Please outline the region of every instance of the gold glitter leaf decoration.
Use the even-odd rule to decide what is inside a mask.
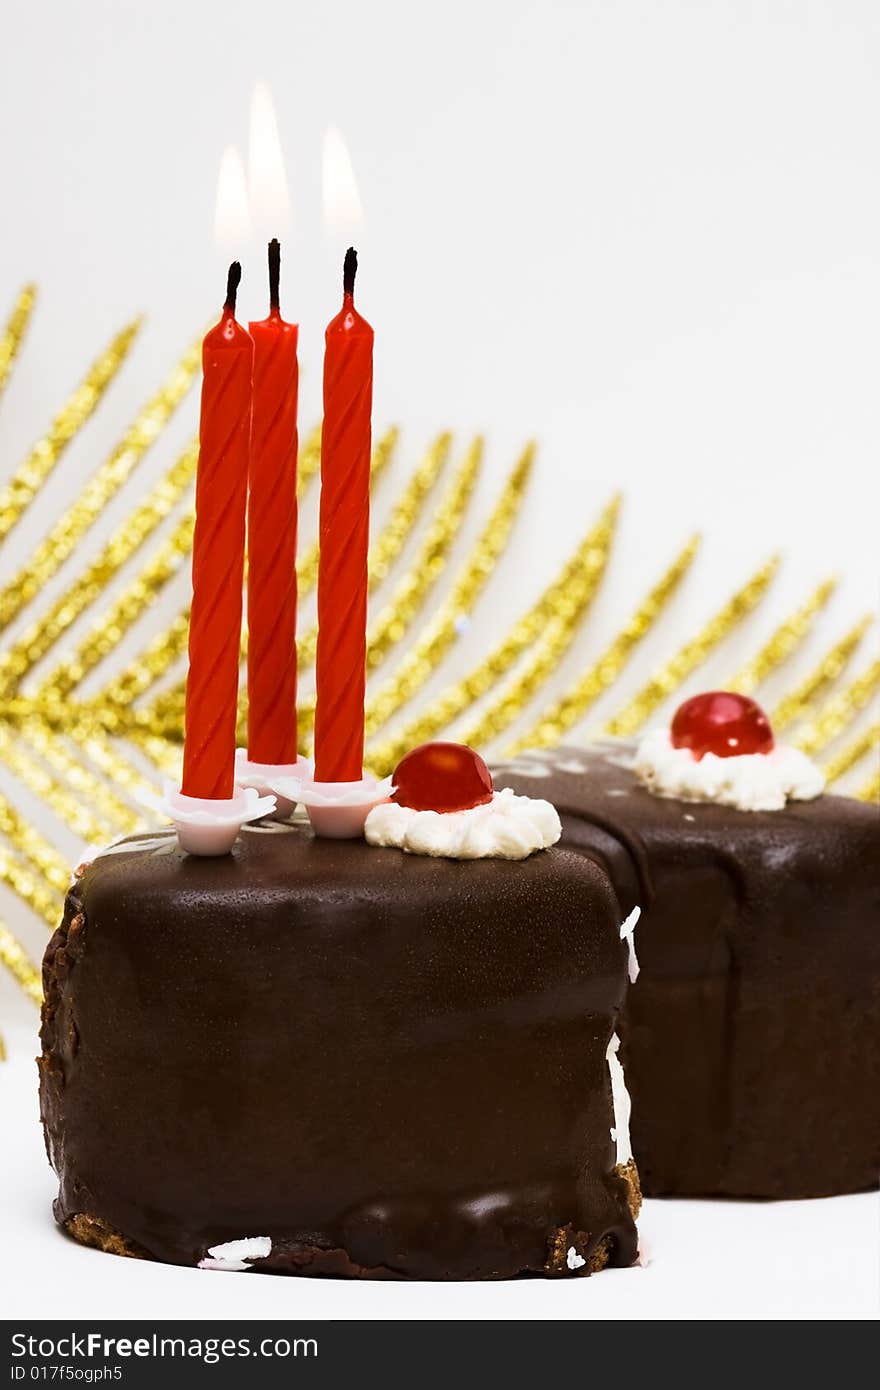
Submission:
[[[186,514],[177,524],[144,567],[113,601],[106,612],[98,617],[74,652],[54,671],[37,693],[35,700],[48,702],[68,697],[91,670],[113,651],[127,631],[153,601],[168,581],[176,575],[187,561],[191,550],[194,520],[191,514]]]
[[[505,751],[510,756],[525,749],[552,748],[559,744],[567,731],[580,721],[595,702],[616,680],[637,646],[654,626],[691,566],[700,542],[699,536],[693,536],[600,657],[579,679],[573,687],[551,705],[538,720]]]
[[[58,775],[62,785],[77,793],[105,824],[116,830],[132,833],[140,827],[143,817],[130,806],[117,792],[115,784],[94,774],[80,755],[72,751],[63,735],[47,727],[43,721],[33,719],[22,722],[21,732],[30,750],[34,752],[45,766]]]
[[[59,917],[58,906],[58,895],[45,880],[36,875],[13,854],[0,845],[0,880],[23,900],[25,904],[52,929],[57,925]]]
[[[118,834],[119,826],[111,817],[103,817],[82,800],[66,782],[53,776],[42,762],[29,751],[19,729],[0,721],[0,757],[8,769],[22,784],[49,807],[56,816],[86,842],[96,844],[107,842]]]
[[[877,749],[880,744],[880,721],[874,723],[823,764],[823,771],[829,786],[838,780],[871,751]]]
[[[2,393],[25,335],[37,297],[37,287],[33,284],[28,284],[21,290],[0,338],[0,395]]]
[[[876,803],[880,804],[880,770],[872,775],[866,783],[862,785],[855,794],[856,799],[866,802]]]
[[[876,660],[842,691],[832,697],[813,720],[794,740],[795,745],[810,756],[821,751],[846,731],[852,722],[880,688],[880,660]]]
[[[116,335],[108,347],[94,362],[80,385],[69,398],[52,424],[49,431],[33,448],[27,458],[0,493],[0,541],[5,539],[51,474],[68,445],[90,417],[125,360],[140,327],[141,319],[136,319]]]
[[[297,573],[298,595],[301,600],[312,592],[317,581],[319,552],[317,539],[304,547],[297,560]],[[399,430],[392,426],[379,440],[374,447],[372,455],[370,485],[372,491],[391,463],[399,438]],[[320,453],[317,462],[320,463]]]
[[[312,429],[300,445],[298,458],[297,477],[297,497],[301,499],[320,469],[321,426],[319,425]]]
[[[125,524],[45,613],[31,623],[12,646],[0,656],[0,689],[8,695],[17,690],[24,677],[54,646],[76,619],[101,597],[107,585],[175,507],[194,478],[198,452],[196,443],[191,443],[169,471],[134,510]],[[66,678],[60,673],[45,683],[45,689],[60,691]],[[27,582],[29,588],[38,569],[32,560]]]
[[[369,583],[371,591],[386,579],[420,516],[424,505],[447,462],[451,451],[452,435],[445,431],[432,444],[421,464],[417,467],[375,541],[371,543],[369,557]]]
[[[442,573],[475,485],[482,459],[483,441],[479,439],[472,444],[439,505],[426,536],[411,566],[375,619],[370,624],[367,639],[367,667],[370,672],[380,665],[394,645],[399,642],[418,613],[426,597]],[[316,657],[317,627],[305,636],[300,649],[300,656],[304,665],[311,664]]]
[[[11,804],[5,797],[0,796],[0,830],[16,851],[59,893],[65,893],[70,880],[70,870],[63,858],[58,852]]]
[[[439,732],[445,730],[510,672],[519,659],[535,642],[557,615],[573,577],[585,566],[588,553],[593,549],[595,532],[591,531],[559,573],[534,604],[511,627],[502,639],[479,664],[463,678],[445,689],[397,733],[370,745],[371,766],[390,772],[407,750],[430,739]]]
[[[118,752],[112,740],[101,726],[101,711],[80,708],[74,712],[74,721],[68,728],[82,754],[103,773],[111,785],[122,789],[136,802],[143,812],[155,813],[159,782],[149,780],[125,757]],[[104,723],[112,723],[112,715],[105,713]]]
[[[198,459],[195,439],[132,499],[123,525],[80,560],[81,543],[113,497],[127,497],[147,449],[159,449],[199,370],[200,350],[194,342],[94,469],[63,516],[47,507],[45,529],[0,587],[0,633],[15,624],[0,653],[0,752],[5,778],[0,798],[0,880],[22,905],[22,922],[0,923],[0,962],[32,1000],[40,1000],[40,979],[28,935],[60,920],[72,843],[82,852],[153,824],[161,781],[179,780],[185,682],[172,674],[187,649],[189,608],[182,602],[160,631],[137,641],[149,608],[187,566],[192,542],[191,491]],[[396,668],[370,684],[367,700],[368,765],[385,774],[413,746],[468,718],[463,735],[479,744],[496,738],[530,710],[566,652],[575,647],[604,576],[616,528],[618,501],[614,499],[543,592],[473,665],[390,730],[388,724],[442,668],[463,632],[478,619],[478,603],[513,536],[534,459],[533,444],[522,452],[445,594],[426,618],[422,615],[453,554],[453,544],[472,504],[483,441],[472,443],[435,504],[432,499],[451,458],[451,435],[442,432],[403,482],[370,548],[370,590],[389,587],[368,632],[369,666],[373,672],[408,638]],[[665,619],[669,603],[690,569],[698,545],[695,537],[685,546],[600,655],[570,687],[531,717],[508,751],[554,746],[620,678],[640,641]],[[880,661],[840,690],[834,688],[871,622],[866,618],[845,634],[782,698],[772,716],[776,726],[796,725],[799,745],[818,753],[846,734],[880,687]],[[31,452],[0,489],[0,541],[7,537],[44,488],[67,448],[92,416],[132,348],[139,320],[117,333]],[[770,560],[626,702],[606,727],[610,733],[634,733],[760,601],[776,566]],[[750,692],[794,655],[831,595],[835,581],[826,580],[783,622],[730,683]],[[37,298],[33,285],[21,290],[0,336],[0,392],[7,386]],[[876,750],[880,728],[876,720],[825,758],[825,774],[834,782]],[[298,495],[303,496],[320,472],[321,426],[304,434],[299,450]],[[298,561],[300,595],[306,604],[318,578],[318,539],[303,534]],[[372,457],[372,485],[388,470],[399,439],[394,427],[377,438]],[[314,629],[305,627],[299,645],[304,668],[314,659]],[[135,655],[103,674],[124,638]],[[880,801],[880,779],[875,773],[857,795]],[[52,814],[38,829],[31,814],[35,798]],[[306,698],[300,717],[307,737],[314,705]],[[412,540],[413,558],[401,560]]]
[[[506,546],[521,505],[534,460],[535,446],[529,443],[518,460],[485,527],[458,576],[451,593],[418,637],[395,673],[367,698],[365,721],[368,736],[378,732],[386,721],[414,695],[437,667],[455,641]]]
[[[858,647],[873,620],[871,614],[866,615],[836,643],[830,648],[804,679],[800,681],[773,709],[770,718],[774,729],[780,730],[788,727],[809,713],[817,698],[838,679]]]
[[[23,586],[19,603],[27,602],[73,552],[81,538],[128,479],[147,450],[159,435],[192,385],[200,360],[200,349],[198,343],[189,348],[157,393],[141,410],[120,442],[92,477],[58,523],[49,533],[29,562],[30,587]],[[170,492],[179,496],[185,483],[180,483],[180,472],[186,472],[194,453],[190,448],[173,472],[170,490],[168,480],[160,489],[162,502]],[[164,513],[159,502],[160,518]]]
[[[42,989],[39,971],[27,954],[23,946],[4,923],[0,920],[0,960],[29,997],[38,1005],[42,1000]],[[0,1060],[5,1056],[5,1049],[0,1038]]]
[[[760,568],[705,625],[698,634],[657,670],[645,686],[613,717],[604,725],[604,733],[624,737],[635,733],[659,706],[678,690],[687,678],[753,609],[763,596],[778,568],[779,558],[774,556]]]
[[[448,458],[451,446],[451,436],[447,431],[435,441],[421,465],[417,468],[388,521],[370,548],[369,561],[369,587],[371,592],[385,579],[419,517],[423,505]],[[317,628],[316,624],[298,640],[298,658],[303,668],[313,664],[316,656]],[[459,520],[470,493],[476,469],[469,456],[463,468],[464,481],[459,477],[452,490],[457,498],[464,491],[458,515]],[[403,586],[417,582],[420,561],[416,561]],[[374,631],[373,641],[378,645],[379,639]],[[447,526],[450,538],[455,532]]]
[[[606,569],[617,522],[620,500],[616,496],[605,510],[579,553],[579,560],[559,594],[557,609],[543,630],[524,668],[478,718],[461,730],[460,741],[480,749],[503,732],[523,712],[566,653],[598,590]]]
[[[830,578],[822,582],[800,608],[779,626],[752,660],[727,682],[722,682],[722,688],[751,695],[768,676],[798,648],[808,634],[817,615],[829,600],[837,585],[837,578]]]

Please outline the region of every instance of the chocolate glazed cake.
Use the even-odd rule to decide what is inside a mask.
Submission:
[[[724,1195],[775,1198],[815,1197],[875,1187],[880,1163],[880,895],[877,808],[829,794],[773,811],[747,811],[660,797],[642,786],[629,766],[634,749],[610,744],[525,756],[495,771],[495,784],[553,800],[563,821],[562,843],[603,867],[614,883],[622,914],[641,906],[637,937],[641,972],[627,1004],[620,1049],[633,1102],[633,1148],[647,1194]]]
[[[61,1182],[55,1217],[73,1236],[106,1249],[186,1265],[370,1278],[480,1279],[544,1273],[570,1275],[634,1262],[637,1182],[632,1164],[617,1163],[609,1053],[628,978],[617,898],[603,869],[580,853],[556,847],[514,864],[492,859],[466,863],[314,837],[306,826],[268,824],[244,828],[232,854],[212,859],[185,856],[171,831],[126,841],[98,857],[76,880],[46,956],[41,1101],[49,1154]]]

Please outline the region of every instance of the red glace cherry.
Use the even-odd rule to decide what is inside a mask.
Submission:
[[[452,742],[436,741],[417,746],[401,760],[394,772],[392,780],[397,804],[416,810],[431,810],[444,813],[466,810],[489,802],[493,795],[493,782],[485,761],[469,746]]]
[[[760,706],[749,697],[734,692],[716,691],[697,695],[684,702],[675,714],[671,727],[671,742],[676,748],[689,748],[697,761],[710,752],[719,757],[728,757],[747,754],[767,754],[774,749],[774,737],[769,721]]]

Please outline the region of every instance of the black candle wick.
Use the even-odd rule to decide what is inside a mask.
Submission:
[[[268,245],[268,263],[269,275],[270,309],[277,312],[280,308],[280,271],[281,251],[279,239],[273,238]]]
[[[227,281],[227,291],[224,309],[234,314],[235,312],[237,293],[242,274],[241,265],[238,261],[233,261],[229,267]]]
[[[344,260],[343,277],[343,288],[345,296],[353,296],[355,280],[357,269],[357,253],[355,249],[351,247],[346,251]]]

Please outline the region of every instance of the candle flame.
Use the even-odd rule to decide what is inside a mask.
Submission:
[[[351,160],[347,146],[339,130],[332,125],[325,131],[323,145],[323,203],[325,227],[330,232],[346,239],[350,238],[361,228],[363,221],[363,210]]]
[[[251,214],[257,230],[263,237],[280,236],[289,226],[291,205],[283,153],[271,91],[265,82],[257,82],[253,89],[250,112],[248,182]]]
[[[240,254],[243,246],[248,242],[252,234],[244,166],[240,155],[235,145],[230,145],[223,152],[218,179],[215,209],[215,241],[222,252]]]

